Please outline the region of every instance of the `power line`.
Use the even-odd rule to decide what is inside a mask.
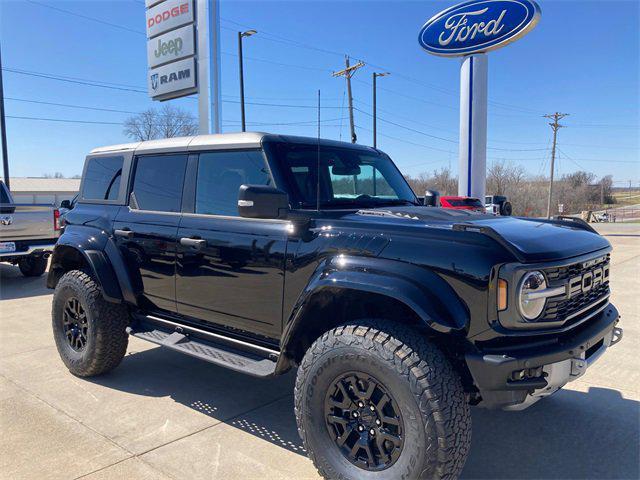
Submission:
[[[74,16],[105,25],[125,31],[142,35],[147,36],[144,32],[126,27],[99,19],[64,9],[51,5],[43,3],[33,0],[26,0],[27,2],[57,11],[63,13]]]

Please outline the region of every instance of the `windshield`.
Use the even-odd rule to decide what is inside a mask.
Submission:
[[[320,187],[319,199],[321,208],[361,208],[390,205],[418,205],[417,200],[413,192],[389,157],[384,154],[352,148],[320,146],[320,178],[318,182],[318,145],[305,145],[280,143],[275,145],[276,158],[288,184],[292,208],[316,208],[318,200],[318,183]]]

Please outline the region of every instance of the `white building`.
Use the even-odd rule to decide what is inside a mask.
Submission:
[[[80,179],[64,178],[16,177],[10,177],[10,189],[15,202],[33,204],[37,203],[54,204],[59,207],[61,201],[65,199],[72,199],[79,190],[80,183]]]

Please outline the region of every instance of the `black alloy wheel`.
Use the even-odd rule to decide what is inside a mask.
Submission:
[[[351,463],[365,470],[374,471],[384,470],[394,464],[401,454],[404,442],[402,417],[397,403],[381,383],[370,375],[360,372],[350,372],[335,379],[328,390],[325,399],[325,420],[329,433],[341,452]]]
[[[87,343],[88,333],[88,322],[87,315],[82,305],[78,299],[74,297],[69,297],[64,307],[62,320],[64,335],[69,346],[75,351],[80,352],[84,349]]]

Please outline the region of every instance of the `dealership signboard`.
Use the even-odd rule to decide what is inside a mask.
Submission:
[[[451,7],[436,14],[424,24],[419,33],[418,41],[422,48],[433,55],[462,58],[460,76],[460,125],[458,195],[482,199],[485,197],[486,175],[487,111],[488,59],[486,53],[506,45],[522,37],[534,28],[540,19],[541,13],[540,7],[532,0],[472,0]]]
[[[149,68],[154,68],[160,65],[185,58],[194,56],[195,52],[194,33],[194,25],[187,25],[187,26],[168,32],[152,39],[147,42],[147,50],[148,64]]]
[[[149,94],[152,99],[162,101],[193,94],[197,92],[197,51],[195,39],[195,25],[194,0],[145,0],[146,12],[147,54],[149,68],[147,81]]]

